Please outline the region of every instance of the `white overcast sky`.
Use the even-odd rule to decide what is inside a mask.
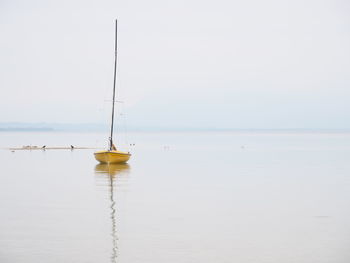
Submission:
[[[41,0],[0,0],[0,90],[0,122],[15,122],[104,123],[109,121],[111,96],[113,79],[114,19],[119,19],[118,99],[123,100],[123,111],[128,117],[129,124],[133,126],[227,128],[350,128],[350,2],[334,0],[266,0],[237,1],[233,0],[179,0],[175,1],[159,0],[121,0],[115,1],[63,0],[59,1]]]

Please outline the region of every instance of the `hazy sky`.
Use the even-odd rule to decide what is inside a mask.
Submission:
[[[190,0],[182,1],[138,0],[100,1],[0,0],[0,73],[0,122],[18,121],[25,122],[89,122],[104,123],[109,121],[111,96],[113,79],[114,19],[119,18],[118,98],[124,101],[123,110],[130,126],[194,127],[227,128],[350,128],[350,6],[348,1],[327,0],[223,1]]]

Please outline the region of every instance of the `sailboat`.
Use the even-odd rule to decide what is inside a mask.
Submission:
[[[113,164],[116,163],[124,163],[128,161],[132,155],[128,152],[124,152],[117,150],[117,149],[113,143],[113,138],[114,118],[115,98],[116,82],[117,60],[117,19],[115,22],[115,51],[114,72],[113,91],[112,110],[111,125],[109,141],[109,146],[107,150],[102,151],[98,151],[94,153],[95,159],[101,163]]]

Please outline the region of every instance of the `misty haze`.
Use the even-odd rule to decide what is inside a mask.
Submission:
[[[19,0],[2,0],[0,4],[0,89],[0,162],[0,262],[9,263],[65,262],[160,263],[234,262],[247,263],[350,263],[350,160],[350,89],[350,3],[342,0],[203,1],[195,0],[164,1],[156,0],[145,1]]]

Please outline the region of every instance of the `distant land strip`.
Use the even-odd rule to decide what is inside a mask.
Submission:
[[[180,126],[146,126],[128,125],[128,127],[117,127],[117,132],[125,133],[128,132],[219,132],[250,133],[350,133],[350,129],[344,128],[250,128],[216,127],[195,127],[179,125]],[[0,132],[104,132],[109,131],[109,125],[98,123],[29,123],[13,122],[8,123],[0,122]]]
[[[19,128],[12,127],[8,128],[0,128],[0,132],[9,132],[16,131],[23,132],[27,132],[34,131],[32,132],[45,131],[54,131],[54,129],[52,128],[45,128],[47,127],[39,128],[34,128],[34,127],[32,128],[28,127],[30,128],[24,127],[26,128]]]

